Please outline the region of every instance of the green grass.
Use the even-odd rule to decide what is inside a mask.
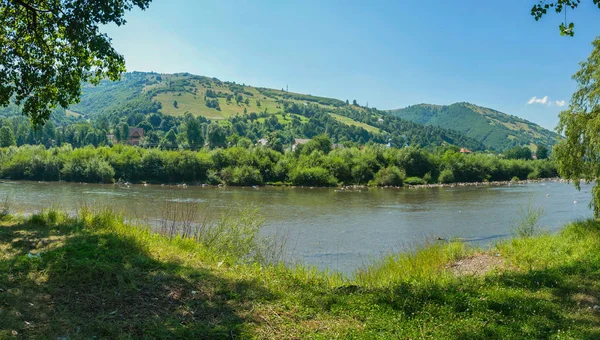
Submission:
[[[107,211],[94,213],[83,209],[76,218],[52,210],[27,218],[5,218],[0,227],[0,339],[13,337],[86,339],[93,338],[344,338],[523,339],[600,338],[600,313],[593,309],[600,297],[600,224],[590,221],[573,223],[560,232],[504,241],[486,251],[505,260],[506,271],[495,270],[482,277],[453,275],[446,265],[479,251],[459,243],[433,243],[414,253],[395,254],[357,272],[353,280],[303,267],[270,266],[244,261],[199,239],[169,238],[152,233],[149,229],[124,223],[122,218]]]
[[[370,132],[377,133],[381,133],[380,129],[367,124],[366,123],[358,122],[350,118],[343,116],[331,113],[329,114],[337,120],[347,125],[355,126],[363,128],[368,131]]]
[[[218,98],[221,111],[206,106],[206,102],[204,98],[207,88],[200,83],[192,82],[188,91],[174,92],[163,92],[153,97],[153,100],[160,102],[162,106],[161,112],[169,115],[180,116],[188,112],[196,116],[203,116],[209,119],[218,120],[244,114],[244,109],[249,113],[260,113],[265,111],[272,114],[284,111],[277,100],[263,95],[254,87],[246,86],[243,89],[253,95],[243,94],[244,102],[237,104],[235,99],[228,103],[226,98]],[[233,94],[226,86],[212,86],[211,89],[222,94]],[[152,89],[166,87],[165,83],[160,83],[147,86],[143,91],[145,92]],[[171,78],[179,78],[172,75],[164,75],[164,79]],[[173,101],[177,101],[178,107],[174,108]],[[289,101],[302,104],[302,102],[294,100]],[[246,97],[249,101],[249,104],[245,104]],[[260,107],[259,107],[256,100],[260,101]],[[189,90],[196,89],[195,93]]]

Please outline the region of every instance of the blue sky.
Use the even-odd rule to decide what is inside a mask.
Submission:
[[[576,21],[576,34],[574,38],[560,37],[557,27],[565,17],[553,13],[537,22],[528,14],[536,0],[484,1],[480,0],[438,1],[430,0],[408,1],[260,1],[230,0],[208,1],[186,0],[154,0],[147,11],[135,10],[127,14],[127,26],[105,28],[117,50],[126,57],[128,71],[187,72],[257,86],[280,88],[288,86],[290,91],[357,101],[381,109],[392,109],[420,103],[447,104],[466,101],[522,117],[551,129],[555,127],[563,101],[568,102],[576,84],[570,78],[591,51],[591,41],[599,34],[600,10],[593,8],[592,0],[584,0],[579,10],[568,12],[568,21]]]

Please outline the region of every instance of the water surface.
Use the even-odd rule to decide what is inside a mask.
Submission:
[[[484,244],[510,235],[519,215],[519,209],[531,202],[545,211],[541,223],[550,231],[555,231],[568,222],[593,216],[589,208],[590,186],[583,186],[581,191],[576,191],[571,184],[547,182],[497,187],[474,187],[399,189],[387,189],[379,188],[356,190],[293,188],[216,188],[164,186],[156,185],[148,186],[136,185],[132,186],[62,183],[10,182],[0,183],[0,198],[9,197],[12,210],[23,213],[35,212],[52,205],[73,212],[83,203],[98,206],[107,206],[124,212],[127,217],[159,219],[165,216],[161,211],[170,204],[177,203],[196,206],[202,213],[213,217],[231,208],[251,203],[259,206],[266,221],[262,233],[266,235],[283,232],[288,236],[287,257],[324,268],[339,270],[347,273],[392,251],[397,251],[422,243],[425,239],[460,237],[470,242]]]

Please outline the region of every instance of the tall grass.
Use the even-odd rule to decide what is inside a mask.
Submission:
[[[519,237],[531,237],[536,235],[543,231],[541,225],[539,224],[540,220],[544,213],[544,209],[535,207],[533,199],[531,199],[526,206],[521,206],[518,214],[518,218],[515,222],[514,233]]]
[[[56,226],[60,224],[73,224],[94,229],[118,231],[139,231],[144,238],[149,238],[153,235],[160,235],[176,242],[192,242],[199,245],[208,252],[231,264],[240,263],[256,263],[267,266],[276,265],[283,261],[287,242],[287,235],[279,233],[269,237],[258,235],[264,221],[259,209],[251,205],[231,209],[221,214],[216,218],[210,213],[210,209],[200,209],[198,205],[179,203],[166,203],[161,213],[162,217],[156,227],[149,227],[141,220],[127,221],[123,215],[109,208],[93,209],[85,204],[80,206],[75,216],[71,216],[55,207],[46,209],[41,212],[30,217],[30,222],[44,226]]]
[[[412,252],[401,252],[389,255],[375,263],[359,269],[356,274],[356,282],[362,286],[373,287],[386,287],[403,283],[415,282],[428,283],[442,281],[448,278],[445,271],[445,266],[449,263],[474,251],[467,248],[464,243],[460,242],[441,243],[439,242],[428,242],[424,245],[417,248]]]

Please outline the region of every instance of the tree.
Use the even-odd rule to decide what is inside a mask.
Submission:
[[[321,150],[324,154],[328,154],[331,150],[332,144],[330,139],[324,133],[320,135],[316,136],[307,143],[304,146],[301,151],[304,154],[309,154],[316,150]]]
[[[209,125],[207,133],[207,138],[210,148],[225,147],[226,145],[226,133],[223,127],[217,123],[213,123]]]
[[[119,26],[125,24],[124,13],[135,7],[146,9],[152,0],[125,0],[113,1],[89,0],[1,0],[0,5],[0,39],[2,47],[0,58],[0,106],[6,106],[13,100],[18,105],[22,105],[22,111],[36,124],[44,123],[49,117],[53,109],[58,106],[66,107],[79,100],[82,82],[88,81],[96,85],[105,77],[116,81],[125,70],[124,57],[113,48],[109,36],[100,32],[100,27],[112,23]]]
[[[147,134],[149,131],[153,130],[152,124],[150,122],[146,121],[141,121],[137,126],[138,128],[142,128],[144,129],[144,133]]]
[[[539,0],[538,4],[534,5],[531,11],[531,15],[535,18],[536,21],[540,20],[543,16],[547,14],[548,10],[553,10],[557,13],[565,12],[565,21],[559,25],[560,35],[574,36],[574,25],[573,21],[567,24],[567,11],[569,7],[572,10],[576,9],[580,4],[582,0],[557,0],[549,2],[545,0]],[[600,10],[600,0],[593,0],[593,2]]]
[[[282,153],[284,152],[282,140],[281,136],[279,131],[275,131],[271,133],[267,139],[267,147],[279,152]]]
[[[510,149],[504,152],[504,156],[509,159],[523,159],[527,160],[532,158],[532,153],[530,149],[526,147],[522,147],[518,146]]]
[[[175,99],[173,103],[174,108],[178,108],[178,103]]]
[[[572,180],[576,187],[580,189],[580,178],[588,182],[596,181],[592,193],[592,204],[596,218],[600,217],[600,188],[598,184],[600,177],[600,67],[600,38],[593,41],[594,48],[588,59],[580,64],[581,68],[573,77],[577,84],[577,90],[572,96],[568,109],[560,113],[557,131],[565,137],[554,148],[553,153],[557,161],[560,175],[564,178]]]
[[[201,126],[199,121],[192,117],[187,119],[186,120],[186,136],[188,144],[194,149],[202,147],[204,143],[204,139],[202,135]]]
[[[177,140],[177,136],[173,129],[172,129],[167,132],[163,138],[160,143],[160,148],[167,149],[174,149],[178,147]]]
[[[548,148],[544,145],[538,145],[537,148],[536,155],[537,159],[547,159],[548,157],[549,152]]]
[[[3,126],[0,130],[0,147],[8,147],[16,144],[15,138],[13,132],[11,128],[7,126]]]
[[[127,141],[129,137],[129,125],[126,123],[124,123],[121,127],[121,137],[123,141]]]
[[[160,125],[162,121],[161,115],[154,113],[150,115],[148,119],[150,123],[151,123],[153,127],[158,128]]]
[[[356,100],[354,98],[353,103],[352,105],[357,106],[358,106],[358,104]]]

